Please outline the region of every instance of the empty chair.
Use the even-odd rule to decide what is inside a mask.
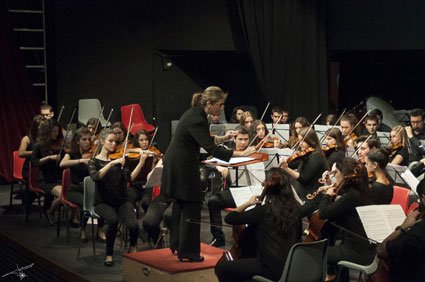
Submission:
[[[393,198],[390,204],[399,204],[402,208],[405,213],[406,214],[407,214],[409,205],[409,197],[410,191],[409,189],[396,186],[394,186],[394,191]]]
[[[15,181],[20,185],[21,191],[22,189],[22,184],[26,183],[22,176],[22,171],[25,160],[25,158],[20,158],[18,154],[18,151],[14,151],[13,154],[13,180],[11,186],[10,196],[9,209],[12,207],[14,185]]]
[[[327,239],[310,243],[300,243],[294,244],[289,252],[281,277],[278,281],[281,282],[287,282],[291,281],[296,282],[312,282],[325,281],[326,276],[327,262],[326,254],[327,248]],[[251,278],[255,281],[271,282],[272,281],[262,276],[256,275]]]
[[[148,124],[145,118],[142,110],[139,104],[132,104],[130,105],[122,106],[121,109],[121,119],[123,123],[126,127],[127,129],[130,119],[132,109],[133,109],[132,122],[133,123],[134,122],[131,132],[134,135],[138,130],[142,130],[142,129],[148,132],[150,132],[154,131],[155,127],[152,125]]]
[[[85,125],[89,119],[93,117],[98,118],[100,114],[100,119],[99,120],[101,124],[101,126],[105,126],[106,124],[106,120],[104,117],[103,112],[101,116],[100,113],[102,108],[99,100],[97,99],[80,99],[79,101],[78,116],[78,121],[83,124]],[[110,126],[110,122],[108,122],[107,126]]]

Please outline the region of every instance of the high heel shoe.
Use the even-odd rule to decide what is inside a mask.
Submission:
[[[180,262],[202,262],[204,261],[204,257],[202,256],[200,256],[196,258],[179,258],[180,260]]]
[[[102,243],[106,243],[106,238],[104,239],[99,236],[99,234],[95,235],[97,236],[96,239]]]
[[[114,262],[112,261],[104,261],[104,266],[110,267],[114,265]]]

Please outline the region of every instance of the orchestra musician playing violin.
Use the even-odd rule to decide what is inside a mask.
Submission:
[[[131,184],[128,190],[128,200],[134,204],[138,201],[141,201],[141,205],[145,213],[146,213],[149,205],[152,199],[153,187],[145,188],[144,185],[146,184],[147,178],[148,173],[156,166],[159,160],[159,156],[156,155],[154,151],[150,151],[149,146],[151,142],[151,138],[148,133],[144,130],[138,130],[135,134],[132,145],[132,149],[140,149],[140,153],[134,161],[131,157],[130,159],[131,179]]]
[[[357,134],[358,130],[356,128],[353,132],[353,130],[356,124],[356,118],[352,115],[347,114],[343,116],[342,116],[340,120],[340,123],[341,131],[347,146],[354,146],[354,142],[359,135]]]
[[[379,143],[376,139],[370,138],[367,141],[367,136],[361,136],[356,139],[355,143],[356,151],[357,149],[358,158],[361,163],[365,163],[365,158],[367,154],[370,150],[375,149],[380,147]]]
[[[264,122],[260,120],[255,120],[251,125],[250,129],[249,127],[251,137],[254,138],[256,135],[256,137],[252,144],[255,146],[259,145],[263,148],[281,148],[281,143],[279,139],[275,137],[276,138],[268,137],[267,139],[263,139],[269,134],[269,132]]]
[[[366,169],[359,162],[352,158],[346,158],[342,161],[337,162],[335,171],[336,185],[323,189],[323,195],[319,204],[319,219],[333,222],[357,234],[366,238],[366,235],[355,207],[370,204],[370,190],[368,186],[368,177]],[[342,260],[364,265],[371,263],[375,254],[375,247],[366,240],[363,240],[346,231],[342,231],[342,239],[341,244],[328,247],[327,255],[328,263],[328,280],[335,278],[335,268],[338,262]],[[336,195],[341,195],[338,199],[334,200]]]
[[[250,147],[241,152],[228,150],[216,144],[227,141],[234,136],[228,133],[224,136],[210,136],[207,115],[216,114],[223,110],[227,95],[220,87],[212,86],[199,93],[194,93],[192,100],[192,107],[182,115],[163,159],[164,164],[161,184],[161,189],[168,196],[174,199],[171,231],[170,238],[170,248],[173,253],[177,250],[179,260],[187,262],[199,262],[205,260],[200,255],[200,226],[186,222],[188,218],[200,221],[203,196],[201,189],[199,165],[200,165],[200,147],[204,148],[209,154],[227,162],[233,156],[248,156],[256,151],[254,147]]]
[[[397,282],[401,281],[406,282],[421,282],[425,281],[425,255],[425,220],[423,219],[425,203],[425,180],[422,180],[417,186],[417,193],[419,197],[419,201],[420,205],[419,210],[414,211],[409,214],[400,226],[396,227],[395,231],[386,238],[377,248],[377,254],[380,259],[390,259],[390,282]]]
[[[250,111],[245,111],[241,116],[239,124],[248,128],[250,128],[250,127],[254,120],[255,119],[253,115]]]
[[[117,136],[117,146],[116,150],[118,151],[123,149],[123,143],[125,140],[127,133],[127,131],[123,123],[119,121],[118,122],[114,122],[110,128],[111,129],[112,129]]]
[[[305,127],[307,127],[308,128],[310,126],[310,122],[304,117],[297,117],[293,123],[292,124],[290,131],[289,147],[292,148],[299,140],[298,135],[301,129]]]
[[[95,136],[99,134],[102,128],[100,122],[98,118],[94,117],[93,117],[89,119],[86,124],[86,128],[90,131],[91,136]]]
[[[263,184],[264,188],[264,199],[259,199],[260,195],[252,196],[249,201],[243,204],[228,214],[225,218],[226,223],[234,225],[250,224],[241,233],[247,232],[255,234],[252,236],[244,236],[250,239],[243,242],[244,233],[240,235],[238,244],[242,249],[242,251],[246,253],[245,249],[251,249],[246,252],[257,255],[237,259],[232,261],[220,261],[216,266],[216,273],[220,282],[227,282],[248,281],[255,275],[260,275],[277,282],[281,276],[290,248],[301,239],[301,221],[299,215],[298,205],[291,188],[290,180],[287,174],[281,168],[271,168],[266,174],[266,180]],[[256,205],[253,209],[245,210],[252,205]],[[264,201],[263,205],[260,204]]]
[[[407,166],[409,162],[408,140],[407,135],[405,129],[399,125],[392,128],[390,135],[390,146],[393,152],[390,154],[390,158],[389,162],[396,165]]]
[[[394,190],[393,185],[387,177],[385,169],[389,161],[389,154],[391,153],[390,149],[386,147],[383,147],[379,149],[373,149],[368,152],[365,158],[365,166],[368,172],[370,182],[372,179],[371,190],[372,204],[390,204],[393,198],[393,194]]]
[[[377,109],[372,110],[369,114],[369,115],[376,116],[378,120],[378,124],[377,131],[384,132],[390,132],[391,130],[391,128],[390,127],[383,123],[383,115],[382,111],[376,108]]]
[[[314,130],[304,127],[299,132],[298,137],[300,142],[299,146],[301,151],[299,154],[300,162],[296,171],[288,166],[288,163],[292,162],[293,158],[296,154],[289,158],[281,158],[279,166],[282,168],[290,175],[292,179],[297,180],[293,184],[299,196],[304,200],[308,193],[312,193],[319,187],[320,183],[318,183],[317,179],[321,178],[324,171],[328,170],[328,166],[319,140]],[[302,185],[296,185],[296,183],[300,183]]]
[[[326,138],[325,140],[326,144],[323,148],[324,153],[326,157],[328,164],[329,167],[332,168],[333,164],[337,161],[344,159],[346,151],[346,148],[345,144],[344,139],[341,132],[338,128],[334,127],[327,130],[325,134]]]
[[[211,229],[211,234],[214,236],[210,244],[215,247],[225,246],[225,237],[221,227],[222,223],[221,210],[225,208],[232,208],[236,207],[234,200],[228,187],[230,184],[229,169],[225,167],[220,166],[216,166],[216,169],[220,172],[222,176],[226,181],[226,185],[223,190],[211,196],[208,200],[208,208],[210,217]],[[249,134],[249,130],[244,126],[239,126],[234,129],[238,134],[234,137],[235,147],[234,151],[244,151],[247,147],[250,141]]]
[[[288,123],[289,115],[288,111],[285,111],[283,110],[279,107],[273,107],[271,111],[271,115],[272,123],[275,124],[278,122],[280,124],[284,124]],[[280,121],[279,119],[280,117]]]
[[[91,133],[87,128],[83,127],[77,129],[72,138],[71,145],[71,151],[65,155],[60,164],[60,168],[70,168],[70,178],[71,182],[69,188],[67,198],[70,202],[75,203],[81,209],[83,208],[84,188],[84,177],[89,176],[88,163],[93,154],[91,151]],[[106,241],[105,235],[103,230],[104,220],[99,218],[98,231],[98,238],[103,241]],[[80,212],[72,210],[71,224],[78,226],[79,222],[78,217]],[[88,218],[85,218],[81,235],[82,242],[87,242],[88,240],[86,236],[85,227],[86,227]]]
[[[377,130],[379,124],[378,119],[375,115],[367,115],[364,120],[365,128],[362,134],[368,136],[368,135],[372,135],[372,138],[377,139],[378,141]]]
[[[103,217],[108,225],[106,233],[106,257],[104,263],[105,266],[113,266],[113,248],[120,218],[128,228],[130,235],[130,252],[137,252],[137,241],[139,233],[139,228],[133,204],[127,200],[128,198],[126,185],[130,178],[130,170],[125,164],[125,158],[122,157],[111,161],[110,154],[115,152],[117,144],[117,135],[112,129],[105,129],[101,131],[100,140],[102,147],[100,153],[88,162],[90,178],[97,183],[95,193],[94,206],[96,213]]]
[[[39,129],[39,134],[37,138],[37,142],[34,146],[31,156],[31,166],[39,166],[40,170],[39,179],[39,187],[46,192],[45,196],[44,211],[50,224],[55,224],[55,213],[60,204],[60,199],[62,179],[62,171],[59,167],[59,162],[61,158],[60,151],[62,144],[64,141],[60,124],[55,119],[49,119],[42,122]],[[54,196],[58,198],[52,203]]]

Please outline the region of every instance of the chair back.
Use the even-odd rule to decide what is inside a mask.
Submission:
[[[293,281],[314,282],[325,281],[326,276],[327,262],[326,252],[327,250],[327,239],[309,243],[298,243],[293,245],[288,255],[280,281]],[[308,270],[305,268],[308,267]]]
[[[154,186],[153,189],[152,196],[152,200],[154,200],[160,193],[160,186]]]
[[[24,181],[22,174],[22,170],[24,165],[25,159],[26,158],[20,158],[18,152],[19,151],[14,151],[13,154],[13,176],[15,180]]]
[[[63,170],[62,181],[61,198],[61,202],[65,203],[66,201],[67,203],[67,196],[71,181],[70,178],[70,168]]]
[[[90,176],[86,176],[84,179],[84,187],[83,206],[83,210],[85,211],[94,213],[94,200],[96,187],[96,183],[92,180]]]
[[[413,202],[410,206],[407,212],[407,214],[409,214],[415,210],[419,207],[419,203],[417,202]]]
[[[132,122],[134,122],[131,132],[134,135],[137,131],[142,129],[147,131],[148,132],[152,132],[155,128],[155,127],[147,123],[142,110],[139,104],[129,104],[131,105],[126,105],[121,107],[121,119],[127,130],[128,130],[128,126],[130,119],[132,109],[133,109]]]
[[[97,99],[81,99],[79,100],[78,113],[78,120],[79,122],[84,124],[85,125],[90,118],[94,117],[98,118],[100,114],[99,123],[100,121],[100,126],[105,126],[106,122],[106,119],[104,118],[104,114],[101,115],[100,116],[101,108],[101,104],[99,100]],[[109,121],[107,125],[110,125]]]
[[[44,194],[45,194],[45,192],[39,188],[39,167],[37,166],[32,166],[30,162],[29,167],[29,181],[28,186],[30,191],[36,192],[40,192]]]
[[[394,189],[393,198],[390,204],[399,204],[402,208],[404,211],[406,215],[408,211],[409,198],[410,190],[406,188],[398,187],[400,186],[394,186]]]

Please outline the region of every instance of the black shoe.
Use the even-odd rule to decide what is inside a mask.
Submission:
[[[75,228],[79,228],[80,226],[80,224],[75,222],[74,223],[72,219],[70,219],[69,224],[70,227]]]
[[[225,246],[225,241],[220,239],[214,238],[210,244],[209,245],[214,247],[218,247]]]
[[[102,243],[106,243],[106,239],[102,239],[98,234],[96,238],[96,239],[100,241]]]
[[[104,264],[105,266],[110,267],[114,265],[114,262],[112,261],[105,261]]]
[[[196,258],[179,258],[180,260],[180,262],[202,262],[204,261],[204,257],[202,256],[200,256]]]
[[[177,253],[177,248],[170,248],[171,251],[173,255]]]

